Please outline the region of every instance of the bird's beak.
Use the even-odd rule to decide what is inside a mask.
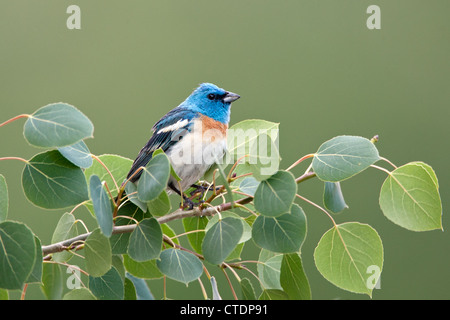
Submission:
[[[226,103],[230,103],[240,98],[240,95],[239,95],[231,92],[227,92],[224,98],[223,99],[224,102]]]

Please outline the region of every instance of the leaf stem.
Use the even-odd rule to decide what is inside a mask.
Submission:
[[[391,172],[388,170],[382,167],[375,165],[371,164],[373,165],[369,165],[372,167],[385,172],[389,175],[391,175]]]
[[[25,159],[18,157],[2,157],[1,159],[0,157],[0,161],[5,160],[18,160],[23,162],[27,164],[29,163],[29,161]]]
[[[238,298],[232,284],[230,279],[227,273],[226,272],[224,267],[221,267],[221,269],[223,272],[231,289],[233,296],[235,300],[238,300]]]
[[[302,200],[314,206],[325,213],[331,220],[334,226],[337,227],[337,225],[335,221],[331,215],[323,208],[319,205],[308,199],[298,194],[296,194],[296,198],[297,197]]]
[[[31,116],[27,114],[22,114],[20,115],[19,115],[8,120],[0,124],[0,128],[1,127],[14,121],[22,118],[27,118]]]
[[[386,162],[396,169],[397,169],[397,166],[391,162],[391,161],[386,158],[382,157],[380,157],[380,159]]]
[[[197,279],[201,288],[202,293],[205,300],[208,300],[208,297],[204,286],[200,278]]]
[[[316,173],[314,172],[308,172],[299,177],[295,180],[297,184],[298,184],[305,181],[310,179],[316,176]]]
[[[289,171],[296,166],[305,160],[310,158],[314,157],[315,154],[309,154],[307,155],[306,155],[302,157],[295,162],[289,167],[285,170],[288,171]]]
[[[100,158],[93,154],[91,154],[92,158],[99,162],[105,169],[108,173],[112,179],[117,190],[119,191],[119,187],[116,181],[111,172],[108,168],[100,159]]]

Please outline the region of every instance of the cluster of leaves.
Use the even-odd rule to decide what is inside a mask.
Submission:
[[[173,208],[165,188],[171,174],[178,179],[163,151],[157,151],[144,169],[137,185],[125,179],[133,160],[116,155],[93,155],[83,140],[93,136],[93,125],[87,117],[74,107],[63,103],[56,103],[41,108],[31,115],[21,115],[5,122],[0,126],[25,117],[24,136],[29,144],[46,150],[27,160],[16,157],[5,157],[0,160],[19,160],[25,163],[22,178],[23,191],[30,202],[44,209],[72,209],[62,215],[53,233],[52,244],[44,246],[29,227],[20,222],[8,220],[8,190],[4,176],[0,176],[0,297],[8,297],[8,290],[25,290],[29,283],[40,283],[47,298],[63,298],[62,267],[80,272],[88,277],[88,282],[77,279],[82,285],[64,294],[65,299],[121,299],[154,298],[145,280],[164,277],[187,284],[199,280],[205,298],[220,298],[220,290],[207,268],[219,267],[228,277],[228,269],[241,285],[237,291],[230,282],[230,290],[237,299],[311,299],[311,290],[302,266],[301,249],[307,233],[307,219],[299,202],[314,206],[326,214],[333,226],[324,233],[314,252],[314,259],[318,270],[328,281],[345,290],[371,295],[383,267],[383,246],[379,235],[371,226],[357,222],[335,224],[332,214],[347,208],[339,183],[370,167],[386,172],[387,177],[381,188],[379,202],[383,214],[393,222],[409,230],[422,231],[442,228],[441,219],[442,211],[437,178],[431,167],[421,162],[413,162],[397,167],[379,155],[373,140],[352,136],[338,136],[322,144],[316,152],[302,157],[286,170],[279,169],[279,154],[277,148],[278,124],[260,120],[245,120],[229,129],[255,129],[259,134],[249,136],[237,143],[229,136],[229,152],[234,162],[227,167],[216,165],[205,177],[204,185],[212,192],[184,191],[194,199],[203,200],[201,205],[191,210]],[[324,182],[323,207],[298,194],[297,185],[315,176]],[[76,210],[83,205],[89,210],[97,223],[97,229],[80,233],[78,226],[86,224],[75,218]],[[241,260],[242,249],[250,239],[261,248],[258,261]],[[291,170],[307,159],[313,159],[304,174],[296,178]],[[182,219],[184,233],[176,234],[169,224],[175,219]],[[84,264],[81,268],[68,263],[73,256],[82,254]],[[202,274],[206,274],[212,293],[208,294],[201,280]],[[393,166],[392,172],[373,163],[381,160]],[[261,288],[255,288],[249,278],[241,274],[256,276]],[[260,152],[262,140],[271,154]],[[368,281],[373,266],[379,273]],[[256,273],[247,267],[256,262]]]

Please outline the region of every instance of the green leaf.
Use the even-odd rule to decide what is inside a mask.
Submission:
[[[169,197],[166,191],[164,190],[163,190],[160,195],[156,198],[152,200],[147,203],[148,209],[153,216],[162,216],[168,213],[169,213],[170,209],[171,209],[171,205]]]
[[[284,291],[276,289],[267,289],[263,291],[259,298],[259,300],[288,300],[289,298],[287,294]]]
[[[87,146],[83,140],[69,146],[58,148],[58,151],[67,159],[75,165],[82,168],[89,168],[93,164],[93,160],[90,152]]]
[[[284,256],[281,264],[280,281],[282,287],[284,292],[288,295],[290,300],[311,300],[311,291],[310,287],[309,282],[303,269],[301,257],[296,253],[282,255]]]
[[[181,181],[181,179],[177,174],[171,165],[170,171],[170,175],[177,181]],[[160,147],[153,152],[152,157],[154,157],[160,153],[165,154],[164,152]]]
[[[105,236],[110,237],[112,233],[113,225],[113,215],[112,210],[111,201],[106,191],[103,186],[103,184],[98,176],[94,174],[91,176],[89,186],[90,190],[90,194],[92,201],[96,218],[102,232]]]
[[[180,245],[179,238],[175,236],[177,236],[177,235],[173,229],[166,223],[162,224],[160,224],[163,234],[170,238],[173,243]]]
[[[325,181],[324,186],[324,204],[325,208],[326,208],[334,213],[338,213],[347,208],[349,208],[345,202],[342,192],[341,187],[339,182],[329,182]]]
[[[289,212],[297,191],[297,185],[294,176],[289,172],[280,170],[274,175],[260,183],[255,193],[254,200],[255,209],[264,216],[274,217]]]
[[[7,185],[4,176],[0,174],[0,222],[5,221],[7,218],[9,202],[8,191]]]
[[[47,148],[61,147],[71,145],[83,139],[93,137],[93,132],[94,128],[92,123],[86,116],[73,106],[65,103],[53,103],[39,109],[33,114],[29,116],[24,126],[24,135],[26,140],[33,146]]]
[[[241,182],[239,186],[240,191],[247,194],[253,197],[258,187],[260,182],[254,178],[252,177],[245,177]]]
[[[436,229],[442,229],[442,206],[438,188],[437,178],[434,172],[430,166],[422,162],[412,162],[398,168],[391,172],[384,182],[381,189],[379,201],[381,209],[386,217],[393,222],[409,230],[418,231],[426,231]]]
[[[294,203],[291,208],[291,212],[277,217],[267,217],[259,215],[253,224],[252,233],[253,239],[258,246],[271,251],[283,253],[298,252],[305,238],[307,229],[306,224],[306,217],[301,207]]]
[[[122,203],[118,212],[118,216],[115,221],[115,226],[133,224],[137,221],[141,221],[150,215],[146,213],[143,213],[140,209],[130,202]],[[117,234],[112,234],[110,238],[111,248],[113,254],[125,254],[128,249],[129,239],[132,233],[119,233]],[[129,218],[124,218],[119,216],[124,216],[131,217]],[[135,220],[134,222],[132,219],[131,218]]]
[[[165,250],[161,253],[160,258],[157,262],[157,266],[161,272],[171,279],[187,284],[192,281],[197,279],[202,275],[203,269],[201,261],[193,254],[182,250],[169,248]]]
[[[35,156],[27,162],[22,175],[22,185],[26,196],[28,200],[37,206],[47,209],[56,209],[65,208],[76,205],[89,199],[86,181],[82,170],[74,165],[66,159],[58,152],[58,151],[55,150],[42,153]]]
[[[381,272],[383,265],[383,248],[381,240],[376,231],[368,225],[355,222],[350,222],[335,226],[324,234],[315,249],[314,256],[316,266],[320,273],[329,281],[338,287],[353,292],[367,294],[371,297],[373,286],[368,285],[372,272],[369,272],[370,268],[377,268]]]
[[[101,300],[124,300],[124,285],[123,281],[118,272],[113,266],[111,269],[103,275],[99,277],[93,277],[91,274],[89,277],[89,289],[94,295],[96,297]]]
[[[128,278],[123,278],[124,284],[124,300],[137,300],[136,291],[135,287],[132,281]]]
[[[162,242],[162,233],[161,226],[155,218],[149,218],[141,221],[136,227],[134,231],[133,231],[129,240],[128,251],[128,255],[133,259],[137,261],[145,261],[153,259],[158,258],[161,250]]]
[[[236,160],[245,155],[249,155],[252,144],[263,134],[269,136],[272,141],[277,141],[279,130],[279,123],[276,123],[263,120],[253,119],[248,119],[235,124],[229,128],[227,136],[228,153]]]
[[[89,289],[85,288],[77,288],[79,289],[74,289],[68,292],[63,296],[63,300],[96,300],[96,298]]]
[[[157,267],[156,263],[156,259],[140,262],[133,260],[127,254],[123,255],[124,259],[124,265],[127,271],[134,276],[139,278],[146,279],[157,279],[163,277],[163,275]]]
[[[125,191],[130,202],[140,208],[143,212],[147,212],[148,210],[148,206],[147,204],[151,202],[144,202],[138,199],[137,188],[136,184],[132,182],[128,182],[125,187]],[[156,198],[155,201],[157,201]]]
[[[130,159],[121,156],[110,154],[99,155],[98,157],[102,163],[106,166],[111,173],[120,188],[121,183],[125,180],[128,173],[132,165],[133,161]],[[101,181],[105,181],[109,188],[113,196],[117,196],[118,191],[115,187],[115,183],[108,172],[98,161],[94,161],[92,165],[88,168],[85,171],[86,180],[89,181],[91,176],[95,174],[99,177]]]
[[[208,217],[188,217],[181,220],[183,224],[185,232],[197,230],[204,230],[208,222]],[[188,241],[191,246],[196,252],[201,254],[202,252],[201,246],[206,232],[196,232],[194,233],[187,234]]]
[[[231,211],[224,211],[220,215],[215,215],[211,217],[207,224],[205,228],[204,228],[206,233],[207,231],[221,219],[228,217],[236,218],[237,219],[241,221],[243,226],[243,231],[241,236],[238,242],[238,244],[248,241],[252,236],[252,229],[250,225],[243,219],[237,214]]]
[[[9,299],[9,295],[8,290],[4,289],[0,289],[0,301],[3,300],[7,300]]]
[[[147,284],[144,279],[137,278],[132,275],[128,273],[126,275],[126,279],[129,279],[133,284],[135,288],[136,295],[136,299],[139,300],[154,300],[154,298]]]
[[[112,260],[112,256],[110,244],[109,239],[101,233],[100,229],[95,229],[87,238],[84,245],[85,253],[86,266],[86,270],[91,276],[96,277],[101,276],[107,272],[111,268]]]
[[[59,220],[52,237],[51,243],[55,243],[69,239],[75,237],[77,234],[77,228],[74,215],[69,213],[64,213]],[[67,262],[73,255],[72,253],[67,251],[55,253],[52,256],[52,260],[59,262]]]
[[[0,288],[9,289],[21,289],[24,282],[25,282],[32,271],[35,263],[36,252],[35,247],[36,246],[34,236],[30,229],[22,223],[10,221],[5,221],[0,223],[0,264],[1,268],[0,277]]]
[[[241,219],[230,217],[226,217],[216,223],[207,231],[202,244],[202,250],[205,260],[213,264],[221,264],[230,254],[234,250],[242,236],[243,232],[243,223]]]
[[[322,144],[317,152],[314,156],[312,163],[312,167],[317,176],[324,181],[336,182],[344,180],[353,176],[364,170],[372,164],[380,159],[378,151],[372,142],[366,138],[355,136],[338,136]]]
[[[170,163],[168,157],[164,154],[160,153],[153,157],[142,171],[142,174],[139,180],[137,189],[138,193],[138,198],[142,201],[147,202],[157,198],[166,188],[170,174]]]
[[[43,265],[42,280],[42,290],[48,300],[59,300],[62,298],[63,290],[63,276],[60,264],[46,263]]]
[[[256,300],[256,297],[253,286],[248,278],[242,278],[240,282],[240,284],[242,295],[242,299],[245,300]]]
[[[43,262],[43,256],[41,244],[40,240],[35,236],[35,253],[36,251],[35,258],[35,262],[32,270],[26,281],[26,283],[40,283],[42,282]]]
[[[279,163],[281,159],[279,153],[278,148],[274,141],[266,134],[261,134],[251,145],[249,152],[249,157],[244,160],[247,165],[248,163],[249,171],[253,173],[253,177],[259,181],[265,180],[277,172],[279,168]]]
[[[265,289],[277,289],[282,290],[280,282],[280,272],[283,255],[281,254],[275,253],[265,249],[262,249],[260,253],[257,266],[258,276]]]

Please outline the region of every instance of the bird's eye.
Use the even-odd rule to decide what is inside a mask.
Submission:
[[[209,100],[214,100],[216,96],[214,95],[216,94],[208,94],[208,96],[207,96]]]

